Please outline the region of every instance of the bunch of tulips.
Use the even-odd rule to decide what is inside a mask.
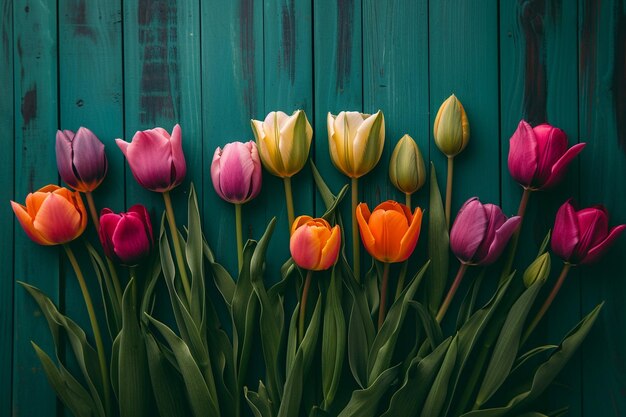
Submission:
[[[164,215],[156,240],[148,210],[139,203],[120,213],[106,207],[98,212],[92,195],[107,174],[104,146],[88,128],[56,133],[56,155],[59,174],[70,189],[50,184],[28,195],[24,205],[11,201],[16,217],[28,236],[39,245],[62,245],[78,279],[92,328],[95,350],[82,330],[35,287],[23,284],[41,308],[51,327],[63,327],[80,369],[78,379],[33,343],[50,383],[64,404],[75,416],[239,416],[272,417],[321,416],[505,416],[533,409],[535,399],[546,389],[588,333],[600,309],[599,305],[572,330],[558,347],[541,347],[523,353],[529,338],[553,301],[572,267],[595,263],[619,236],[626,225],[609,228],[607,209],[597,206],[576,210],[569,199],[559,208],[550,238],[552,253],[564,261],[562,272],[540,308],[532,308],[552,267],[546,239],[537,257],[523,273],[513,271],[520,230],[531,194],[557,186],[573,159],[585,148],[583,143],[568,148],[565,132],[547,124],[533,127],[522,120],[510,139],[509,172],[524,190],[517,215],[508,218],[496,204],[484,204],[475,196],[464,203],[455,217],[451,217],[453,161],[469,143],[469,122],[461,102],[453,95],[443,103],[434,121],[434,142],[449,160],[444,201],[431,167],[428,239],[429,260],[412,278],[410,260],[418,241],[425,211],[411,205],[411,196],[426,184],[427,172],[419,147],[408,134],[399,139],[389,162],[389,181],[406,196],[405,202],[384,201],[371,210],[366,202],[359,202],[358,181],[379,163],[385,143],[384,113],[343,112],[327,116],[329,154],[335,167],[351,180],[335,195],[311,163],[316,185],[328,210],[320,219],[305,213],[296,216],[291,180],[308,162],[313,130],[304,112],[272,112],[263,120],[251,120],[256,142],[232,142],[216,149],[210,171],[215,193],[235,207],[238,270],[233,275],[218,263],[210,247],[210,236],[203,236],[193,185],[189,194],[188,222],[183,231],[177,227],[170,191],[184,182],[186,171],[181,128],[176,124],[171,134],[161,128],[137,132],[131,142],[116,139],[138,184],[164,196]],[[241,206],[261,193],[263,169],[284,180],[290,255],[271,287],[267,281],[279,271],[266,271],[264,259],[276,222],[272,220],[260,240],[243,240]],[[105,258],[88,241],[85,245],[100,285],[111,348],[109,357],[82,269],[71,245],[87,228],[89,210]],[[472,282],[454,325],[446,315],[468,269],[500,265],[499,283],[492,299],[480,309],[475,305],[482,278]],[[172,328],[155,317],[155,291],[167,287],[176,326]],[[346,256],[343,222],[338,209],[349,188],[351,192],[351,266]],[[290,320],[285,322],[285,311],[291,287],[297,302]],[[361,244],[372,258],[372,269],[362,275]],[[400,264],[394,295],[390,290],[391,263]],[[449,282],[449,253],[460,261],[455,277]],[[214,285],[225,303],[210,298],[206,289]],[[226,309],[231,321],[223,327],[218,311]],[[519,382],[520,374],[527,376],[522,390],[509,388]],[[57,350],[64,345],[54,331]]]

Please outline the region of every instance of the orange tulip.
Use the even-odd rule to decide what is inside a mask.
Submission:
[[[357,206],[356,215],[359,226],[362,241],[369,254],[377,260],[387,263],[393,263],[405,261],[413,252],[417,243],[421,229],[422,211],[418,206],[412,214],[408,207],[391,200],[379,204],[371,213],[366,203],[361,203]]]
[[[330,224],[324,219],[320,218],[313,218],[309,216],[299,216],[294,220],[291,231],[290,246],[290,250],[293,258],[297,265],[304,269],[311,270],[326,270],[335,264],[338,258],[341,241],[340,227],[337,225],[331,228]]]
[[[11,200],[12,208],[18,220],[28,236],[35,242],[42,245],[53,245],[62,244],[74,240],[84,232],[87,222],[87,214],[79,192],[73,192],[68,189],[54,185],[48,185],[35,192],[27,194],[25,206]]]

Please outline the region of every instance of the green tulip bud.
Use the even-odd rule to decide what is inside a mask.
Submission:
[[[453,93],[441,106],[437,114],[434,124],[434,137],[437,147],[449,158],[457,155],[466,147],[469,140],[470,132],[467,116],[461,103]]]
[[[406,194],[412,194],[418,190],[424,185],[426,178],[426,171],[424,162],[418,146],[414,140],[406,133],[398,142],[392,154],[389,169],[389,174],[392,184],[402,192]]]
[[[529,266],[524,273],[523,278],[524,285],[528,288],[534,284],[538,280],[545,282],[549,274],[551,267],[551,262],[550,257],[548,252],[545,253],[536,258]]]

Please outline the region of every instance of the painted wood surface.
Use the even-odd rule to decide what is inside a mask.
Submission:
[[[611,214],[611,224],[626,222],[626,0],[541,1],[537,0],[467,2],[436,0],[240,0],[225,2],[190,0],[0,0],[0,86],[0,127],[4,137],[0,161],[0,198],[22,202],[28,192],[58,180],[54,155],[55,130],[88,127],[106,144],[110,174],[95,195],[97,206],[122,210],[140,201],[149,206],[156,225],[163,210],[163,198],[138,186],[113,140],[130,139],[137,130],[161,126],[169,131],[180,122],[188,170],[187,181],[173,193],[182,225],[185,217],[186,197],[191,181],[198,192],[207,238],[219,261],[235,276],[234,208],[216,197],[210,178],[210,166],[216,147],[235,140],[253,140],[249,119],[263,119],[269,111],[304,109],[315,131],[311,156],[334,192],[349,182],[332,165],[328,152],[326,116],[344,110],[386,113],[386,145],[380,165],[361,181],[360,197],[371,207],[389,198],[404,200],[387,179],[389,157],[399,137],[408,132],[418,143],[425,159],[435,162],[440,185],[445,183],[445,159],[432,141],[432,125],[440,102],[455,92],[470,116],[471,138],[467,149],[455,159],[453,214],[466,199],[477,194],[483,202],[501,203],[507,215],[516,213],[522,189],[509,177],[507,166],[508,140],[522,117],[534,124],[548,122],[564,129],[571,144],[584,141],[588,145],[562,185],[554,191],[532,195],[517,268],[522,268],[535,254],[561,203],[572,196],[581,207],[603,202]],[[31,339],[51,354],[52,345],[46,323],[16,280],[37,284],[82,325],[88,322],[73,274],[57,249],[33,245],[16,223],[7,203],[0,221],[0,260],[9,279],[0,280],[0,416],[67,416],[54,397],[30,345]],[[588,342],[540,403],[546,412],[570,404],[569,416],[617,416],[626,414],[626,315],[624,311],[626,238],[622,237],[600,265],[580,268],[570,275],[548,316],[538,328],[537,341],[556,343],[577,320],[603,299],[607,304]],[[276,281],[278,269],[288,255],[288,233],[282,181],[264,172],[262,196],[244,207],[244,237],[258,239],[273,216],[279,217],[267,267]],[[296,214],[323,213],[308,165],[293,178]],[[410,268],[416,269],[426,256],[423,238]],[[413,197],[413,205],[427,205],[426,188]],[[349,197],[341,209],[349,223]],[[553,256],[553,281],[561,263]],[[363,271],[370,259],[362,249]]]

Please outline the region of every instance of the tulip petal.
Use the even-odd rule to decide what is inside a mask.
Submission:
[[[356,216],[359,228],[361,239],[365,247],[368,251],[371,254],[376,251],[375,247],[376,241],[371,231],[368,223],[371,217],[371,213],[366,203],[360,203],[356,209]]]
[[[125,141],[121,139],[115,139],[115,141],[121,151],[125,157],[127,157],[128,149],[128,148],[130,145],[130,143]]]
[[[55,146],[56,154],[57,167],[59,174],[65,183],[69,186],[75,189],[78,185],[79,181],[74,170],[73,160],[72,140],[62,131],[58,129],[56,136],[56,142]]]
[[[320,259],[319,270],[325,270],[329,268],[336,263],[339,255],[339,251],[341,246],[341,231],[339,226],[337,224],[332,228],[330,236],[322,249],[321,257]]]
[[[610,248],[613,243],[621,234],[626,229],[626,225],[618,225],[620,226],[613,227],[607,237],[597,245],[588,251],[587,255],[581,262],[581,264],[589,264],[595,262]]]
[[[174,184],[170,187],[172,188],[180,184],[185,178],[187,169],[182,144],[182,134],[180,125],[176,124],[173,129],[170,139],[171,150],[171,154],[174,170],[174,178],[172,178]]]
[[[73,153],[73,165],[78,175],[78,179],[82,183],[80,191],[86,192],[92,191],[101,183],[105,176],[107,171],[107,161],[104,149],[104,145],[88,128],[80,127],[76,134],[72,143]]]
[[[291,237],[290,242],[290,252],[296,264],[302,268],[310,270],[315,270],[319,264],[322,249],[320,240],[315,235],[312,227],[305,225],[296,230]]]
[[[482,265],[488,265],[494,263],[500,256],[514,232],[516,231],[519,226],[521,219],[519,216],[513,216],[507,220],[496,230],[494,238],[491,242],[489,249],[485,257],[481,259],[475,259],[475,262]]]
[[[538,147],[536,138],[532,128],[526,121],[522,120],[519,124],[517,129],[510,139],[510,147],[508,157],[508,166],[511,176],[519,183],[523,186],[530,186],[537,169]]]
[[[295,230],[304,225],[308,222],[313,220],[314,219],[310,216],[306,215],[301,215],[296,218],[293,223],[291,229],[290,234],[294,234]]]
[[[155,191],[163,192],[172,188],[172,167],[173,169],[170,141],[164,137],[156,135],[153,128],[151,131],[140,131],[136,133],[131,144],[127,148],[126,156],[132,172],[137,182],[145,188]]]
[[[131,216],[135,216],[141,220],[144,225],[146,231],[151,243],[154,242],[154,238],[153,233],[151,219],[146,207],[141,204],[135,204],[128,209],[127,214]]]
[[[36,243],[42,245],[53,245],[57,243],[52,242],[43,237],[34,227],[32,218],[26,210],[26,208],[20,204],[13,201],[11,201],[11,206],[15,214],[18,221],[24,230],[28,237]]]
[[[358,177],[365,175],[375,167],[381,156],[384,148],[385,126],[383,113],[379,110],[378,112],[367,117],[359,127],[353,141],[353,155],[354,161],[353,163],[355,174]]]
[[[507,221],[507,217],[502,212],[501,208],[493,204],[485,204],[484,207],[488,220],[487,227],[482,241],[473,257],[473,260],[478,263],[487,256],[490,251],[493,242],[496,236],[496,231]]]
[[[578,223],[579,241],[574,250],[572,255],[574,262],[581,262],[586,256],[590,249],[596,246],[604,240],[608,233],[608,213],[604,207],[599,206],[582,209],[576,213]]]
[[[409,258],[413,252],[415,248],[419,238],[421,229],[421,225],[423,214],[423,212],[418,206],[412,216],[412,220],[408,230],[403,237],[400,243],[400,250],[395,262],[401,262]]]
[[[580,143],[575,145],[568,149],[562,157],[553,165],[550,176],[547,180],[542,187],[543,189],[548,188],[559,183],[562,179],[565,174],[568,167],[572,160],[583,150],[586,145],[585,143]]]
[[[33,222],[34,228],[48,241],[58,243],[65,243],[75,239],[85,229],[81,227],[83,222],[82,215],[72,203],[64,198],[52,192],[43,202]]]
[[[567,150],[567,138],[565,133],[560,129],[547,124],[542,124],[533,128],[537,142],[538,158],[537,165],[537,169],[534,176],[534,185],[541,186],[547,181],[551,174],[553,166],[557,161]]]
[[[398,257],[401,256],[400,251],[402,239],[408,231],[409,225],[407,219],[403,213],[401,214],[395,210],[385,210],[376,208],[373,212],[370,218],[369,224],[371,232],[374,237],[376,244],[376,252],[371,255],[384,262],[397,262]]]
[[[122,216],[112,236],[112,241],[115,253],[122,263],[129,265],[134,265],[144,257],[149,251],[151,244],[148,240],[145,231],[145,227],[142,221],[133,216]]]
[[[246,143],[250,151],[250,158],[253,164],[253,171],[251,181],[250,188],[248,192],[248,200],[255,198],[259,193],[261,189],[262,181],[262,174],[261,163],[259,157],[258,148],[254,141],[250,141]]]
[[[105,254],[110,259],[116,259],[112,237],[118,224],[121,219],[121,215],[114,213],[109,209],[103,209],[101,213],[100,221],[99,238]]]
[[[248,191],[250,188],[250,181],[254,166],[249,156],[249,152],[241,142],[235,142],[226,145],[219,161],[220,172],[219,181],[219,186],[223,195],[232,203],[243,203],[247,201]]]
[[[554,253],[565,261],[569,261],[575,248],[579,241],[578,220],[574,209],[569,200],[559,208],[559,209],[556,215],[554,229],[552,233],[551,246]]]
[[[470,262],[473,258],[479,246],[483,240],[487,229],[488,223],[487,213],[477,198],[472,198],[465,203],[459,211],[453,224],[450,235],[450,247],[455,256],[463,262]]]

